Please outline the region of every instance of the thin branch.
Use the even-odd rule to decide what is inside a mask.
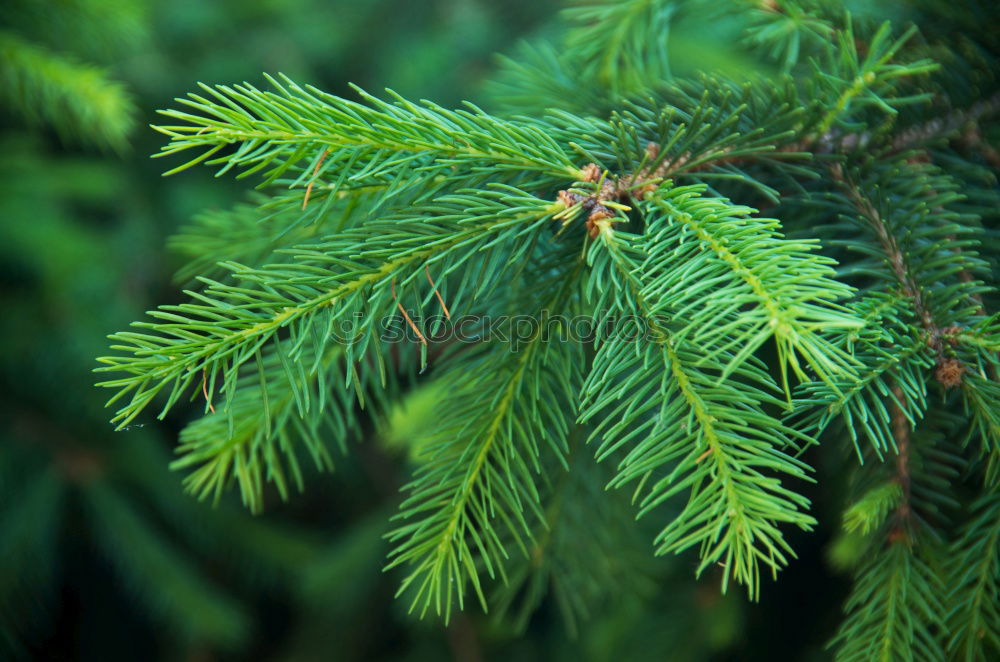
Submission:
[[[894,515],[894,523],[889,535],[889,541],[893,544],[907,540],[911,512],[911,478],[910,455],[911,451],[910,424],[899,403],[904,401],[901,387],[893,385],[892,390],[893,398],[890,405],[893,434],[897,449],[896,466],[896,481],[900,486],[902,493]]]

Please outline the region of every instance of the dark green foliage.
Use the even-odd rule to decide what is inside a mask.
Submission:
[[[80,530],[123,593],[185,650],[234,650],[280,619],[257,614],[240,595],[285,590],[296,611],[287,655],[364,657],[365,623],[400,623],[429,659],[445,653],[430,633],[443,621],[454,657],[477,657],[476,640],[495,654],[520,658],[706,659],[714,650],[751,658],[732,642],[745,617],[783,629],[783,638],[843,660],[990,660],[1000,655],[1000,505],[1000,299],[996,291],[1000,88],[995,2],[860,3],[847,0],[598,0],[572,3],[547,36],[507,50],[484,102],[453,109],[417,98],[408,75],[390,80],[404,91],[373,94],[328,79],[325,93],[297,63],[261,84],[204,85],[161,114],[168,175],[202,164],[260,189],[241,204],[211,206],[170,240],[184,262],[175,279],[185,289],[113,339],[99,368],[118,434],[95,424],[94,391],[74,380],[63,385],[88,399],[51,426],[51,399],[30,379],[8,412],[14,452],[0,459],[0,614],[3,637],[14,645],[60,585],[61,530]],[[64,364],[95,355],[94,339],[135,314],[135,301],[110,295],[108,264],[134,252],[126,272],[141,282],[152,237],[117,243],[71,219],[62,200],[108,205],[134,181],[84,162],[85,186],[35,157],[33,142],[5,138],[3,212],[34,221],[5,227],[5,243],[40,295],[4,297],[9,310],[34,321],[10,335],[3,371],[8,385],[51,368],[30,346],[59,347]],[[14,116],[40,121],[81,142],[121,147],[133,120],[128,94],[94,65],[146,39],[148,15],[141,3],[74,0],[48,30],[33,3],[19,2],[0,27],[0,99]],[[379,1],[363,7],[274,12],[276,27],[307,35],[317,12],[334,11],[344,45],[332,46],[348,73],[374,71],[407,37],[370,45],[376,23],[423,22],[424,7],[393,12]],[[231,491],[254,513],[318,503],[338,537],[332,546],[237,509]],[[770,600],[829,580],[815,568],[816,544],[832,534],[829,559],[845,586],[842,616],[821,596],[791,610]],[[436,72],[423,89],[450,106],[461,67],[415,48],[412,68]],[[182,425],[172,464],[161,450],[153,416]],[[116,38],[87,47],[96,22],[114,17]],[[235,81],[256,73],[219,65],[203,78]],[[381,606],[380,562],[400,603]],[[75,345],[55,321],[66,318],[90,333]],[[216,508],[183,498],[166,465],[182,472],[186,490]],[[222,195],[175,196],[190,208]],[[398,503],[395,517],[368,503]]]
[[[205,161],[221,174],[256,175],[263,198],[258,213],[273,231],[257,235],[250,208],[205,218],[177,243],[194,260],[184,277],[202,273],[190,302],[160,307],[140,329],[116,334],[102,370],[114,390],[120,428],[164,395],[161,416],[187,396],[219,411],[191,424],[181,436],[190,488],[215,495],[234,479],[250,508],[262,504],[265,482],[287,499],[287,472],[301,486],[297,444],[321,467],[331,466],[327,446],[345,444],[359,406],[392,399],[398,375],[414,368],[434,371],[435,419],[412,441],[413,479],[406,487],[387,568],[406,568],[399,591],[414,611],[449,618],[471,594],[488,609],[488,582],[503,614],[518,605],[519,628],[549,589],[571,628],[617,583],[641,594],[643,562],[630,562],[632,578],[609,548],[608,529],[617,527],[596,505],[589,536],[566,507],[564,489],[594,499],[594,487],[630,488],[636,515],[659,519],[656,554],[698,549],[697,575],[719,566],[723,592],[732,579],[746,586],[751,598],[760,596],[762,571],[773,576],[796,557],[789,530],[816,528],[804,482],[826,483],[805,458],[819,442],[825,454],[853,454],[854,496],[842,505],[844,532],[833,558],[858,568],[845,619],[832,644],[839,659],[938,659],[961,650],[970,660],[995,652],[996,519],[988,498],[996,470],[998,317],[988,314],[994,299],[994,178],[957,137],[1000,110],[987,36],[966,29],[961,48],[919,26],[934,4],[916,7],[897,27],[836,3],[727,3],[743,45],[725,51],[711,76],[671,68],[677,26],[693,31],[717,10],[697,1],[593,2],[568,10],[561,46],[524,46],[491,89],[504,119],[472,107],[455,111],[390,93],[387,101],[359,90],[360,103],[297,84],[281,76],[263,91],[251,85],[205,87],[164,114],[162,155],[187,154],[172,173]],[[447,319],[526,315],[535,322],[527,335],[494,339],[487,326],[469,337],[435,336]],[[951,107],[950,67],[977,67],[978,100]],[[383,324],[387,319],[412,336],[403,353]],[[959,505],[980,498],[975,522],[963,526]],[[233,230],[229,253],[203,229]],[[592,323],[592,334],[572,336],[566,319]],[[579,459],[589,447],[607,476]],[[740,59],[745,71],[737,77],[723,57]]]

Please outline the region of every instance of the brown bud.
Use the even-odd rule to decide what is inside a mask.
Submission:
[[[633,196],[641,199],[647,194],[657,191],[658,185],[654,183],[650,183],[635,189],[634,188],[632,194]]]
[[[600,228],[598,224],[599,221],[612,218],[616,215],[613,212],[604,206],[598,206],[589,215],[586,222],[586,227],[591,238],[596,238],[600,231]]]
[[[951,357],[942,357],[938,359],[934,374],[936,380],[948,389],[958,386],[961,382],[965,367],[958,359]]]
[[[565,190],[562,190],[558,192],[557,200],[567,208],[571,207],[579,202],[582,197],[578,195]]]
[[[596,182],[600,180],[602,172],[599,166],[593,163],[591,163],[581,168],[581,181],[586,182]]]

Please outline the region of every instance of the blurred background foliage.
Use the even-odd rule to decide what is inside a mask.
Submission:
[[[550,34],[557,0],[174,0],[7,0],[0,15],[0,379],[5,393],[0,412],[0,659],[306,660],[824,659],[823,645],[837,623],[846,585],[822,560],[829,531],[790,541],[808,562],[796,563],[752,610],[739,592],[721,597],[714,579],[692,580],[694,558],[623,558],[620,562],[649,565],[643,585],[601,602],[592,614],[564,614],[559,605],[560,566],[500,588],[501,614],[462,613],[446,628],[433,620],[417,621],[393,595],[399,578],[382,573],[386,533],[412,440],[434,412],[434,382],[406,396],[386,422],[366,430],[332,475],[312,480],[307,494],[269,502],[261,516],[248,515],[232,494],[213,507],[182,492],[180,475],[167,469],[183,415],[156,422],[150,418],[114,434],[91,371],[109,333],[124,327],[151,303],[181,300],[176,273],[183,260],[162,250],[167,238],[202,209],[228,209],[241,199],[242,184],[195,169],[163,180],[164,163],[148,159],[163,139],[144,126],[196,83],[260,82],[261,72],[283,72],[332,92],[350,95],[348,81],[453,106],[463,99],[520,107],[502,83],[512,65],[491,86],[484,83],[497,70],[496,51],[543,66],[559,53],[517,46],[521,38]],[[669,61],[676,74],[707,66],[735,72],[747,66],[733,48],[733,25],[708,12],[703,19],[681,17]],[[581,520],[597,515],[585,494],[575,494],[564,515]],[[567,89],[567,104],[598,108],[602,100],[577,98]],[[579,540],[552,540],[571,551]],[[821,511],[828,499],[809,494]],[[629,525],[627,535],[653,535]]]

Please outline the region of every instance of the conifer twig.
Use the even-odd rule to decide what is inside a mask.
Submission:
[[[901,388],[897,385],[891,388],[893,397],[889,403],[891,414],[892,429],[896,447],[896,475],[895,479],[901,489],[901,495],[897,504],[889,537],[890,542],[895,543],[907,540],[910,515],[911,470],[910,466],[911,440],[909,419],[904,413],[899,403],[905,402]]]

